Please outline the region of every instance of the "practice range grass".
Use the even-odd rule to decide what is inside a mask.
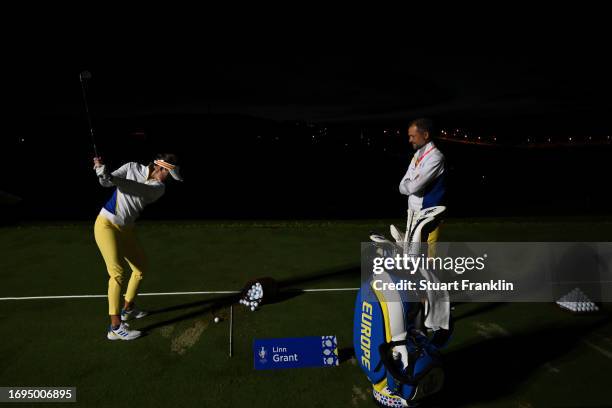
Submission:
[[[77,386],[77,403],[66,406],[150,406],[361,407],[375,407],[366,378],[351,357],[354,292],[297,294],[287,292],[280,300],[253,313],[238,305],[234,306],[234,355],[228,357],[228,295],[140,297],[139,304],[154,314],[132,324],[148,334],[133,342],[109,342],[105,337],[107,322],[105,299],[76,299],[0,301],[0,386]],[[609,304],[598,314],[578,316],[563,311],[552,304],[459,304],[454,312],[457,329],[444,355],[448,376],[444,391],[429,406],[482,407],[612,406],[612,329]],[[402,226],[402,220],[357,221],[142,223],[137,230],[151,264],[140,291],[153,292],[239,290],[250,277],[272,276],[290,288],[335,288],[359,286],[359,242],[366,241],[371,229],[386,232],[391,221]],[[107,275],[93,238],[93,224],[58,224],[0,227],[0,297],[23,296],[105,294]],[[611,241],[612,221],[589,219],[531,221],[499,220],[449,220],[444,226],[443,241]],[[332,335],[338,336],[342,364],[334,368],[311,368],[276,371],[253,370],[252,341],[256,338]],[[224,320],[216,324],[211,321],[216,314]]]

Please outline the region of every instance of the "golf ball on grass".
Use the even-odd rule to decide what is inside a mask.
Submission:
[[[214,322],[217,323],[221,320],[220,319],[219,317],[214,317]]]

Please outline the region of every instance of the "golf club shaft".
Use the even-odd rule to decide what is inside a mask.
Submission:
[[[81,75],[80,79],[82,91],[86,114],[88,122],[90,134],[92,142],[95,157],[99,157],[98,154],[96,145],[95,141],[94,130],[93,128],[87,100],[85,87],[84,82],[82,77]]]
[[[404,240],[404,253],[405,255],[408,251],[409,242],[411,237],[411,228],[413,215],[413,211],[409,208],[407,211],[407,215],[406,230]]]

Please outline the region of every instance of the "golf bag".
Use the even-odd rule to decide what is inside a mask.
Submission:
[[[449,325],[449,330],[439,329],[429,334],[425,324],[427,301],[423,295],[410,291],[380,291],[375,289],[371,279],[362,283],[356,298],[354,317],[354,328],[353,337],[355,353],[358,363],[373,386],[373,396],[379,405],[387,407],[405,407],[412,406],[441,389],[444,381],[444,374],[439,349],[447,343],[452,332],[452,321]],[[436,215],[445,210],[443,206],[425,210],[423,216],[410,214],[405,235],[392,226],[392,232],[398,244],[416,243],[421,242],[421,231],[423,226],[433,221]],[[377,278],[389,283],[397,283],[397,278],[383,271]],[[383,240],[387,249],[391,243],[379,234],[373,234],[373,241],[379,243]],[[397,248],[403,247],[404,252],[408,246],[399,244]]]

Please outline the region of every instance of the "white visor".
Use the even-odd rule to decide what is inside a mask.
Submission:
[[[175,165],[160,159],[156,160],[154,160],[154,164],[158,165],[165,168],[169,170],[169,172],[173,179],[177,180],[178,181],[183,181],[183,179],[181,175],[180,176],[179,166]]]

